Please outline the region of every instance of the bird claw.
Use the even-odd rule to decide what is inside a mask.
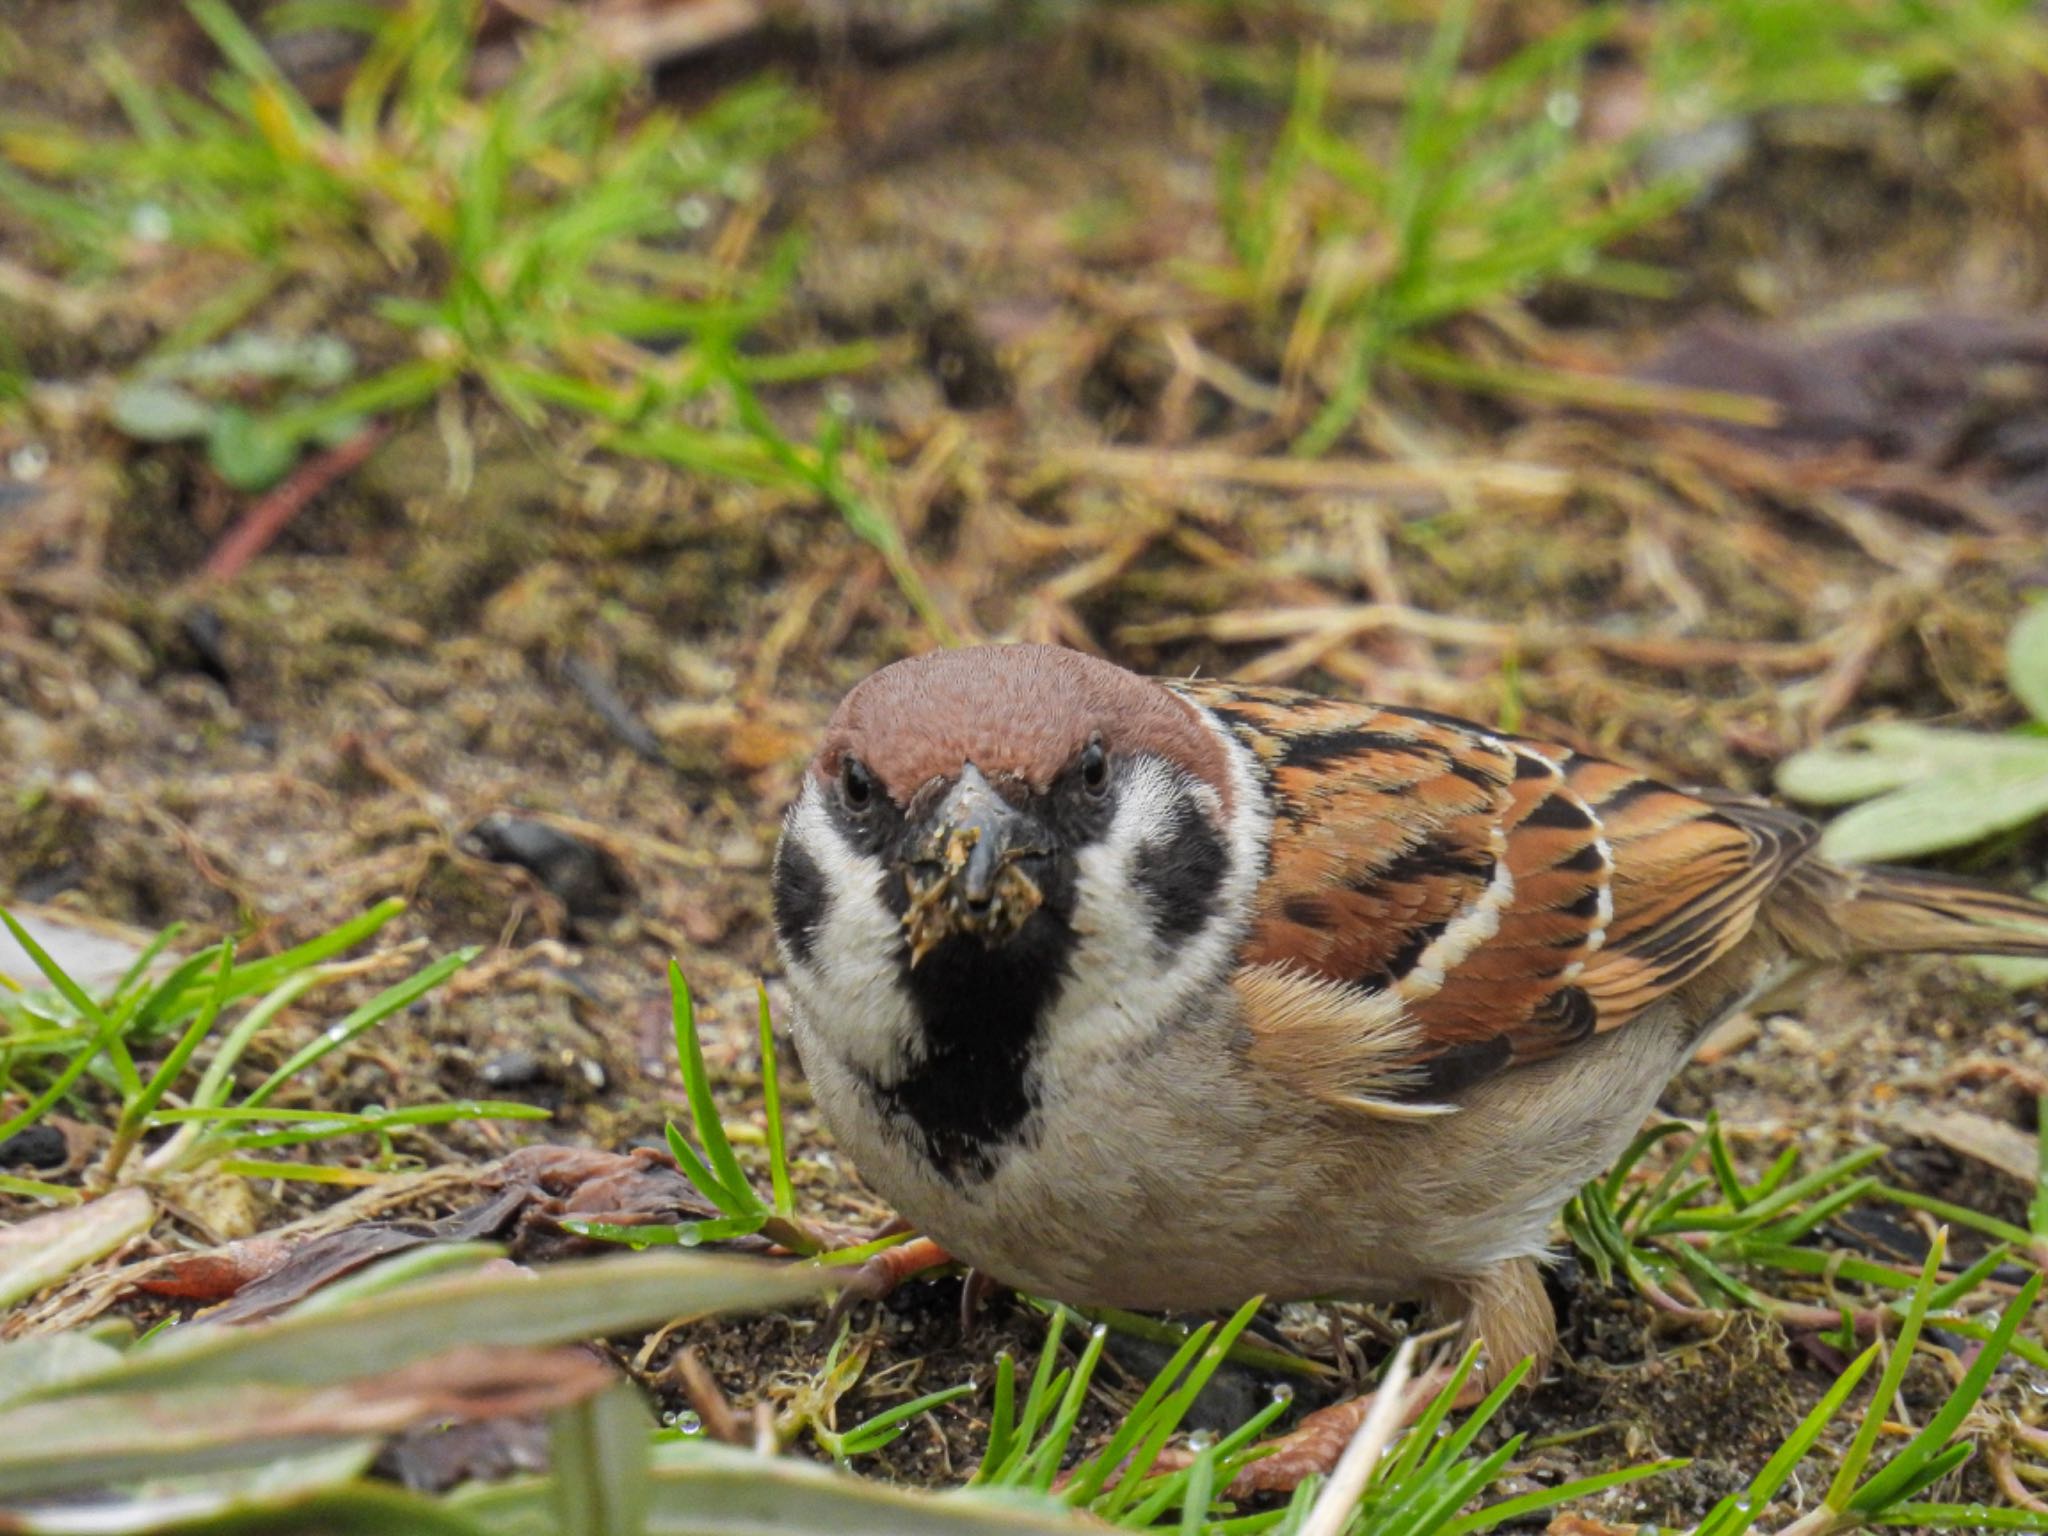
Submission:
[[[1378,1394],[1368,1393],[1323,1407],[1305,1416],[1293,1430],[1262,1443],[1269,1453],[1241,1468],[1227,1489],[1227,1497],[1240,1502],[1262,1494],[1288,1495],[1309,1476],[1328,1476],[1372,1409]],[[1421,1374],[1406,1387],[1400,1424],[1412,1423],[1449,1380],[1449,1367],[1439,1366]],[[1155,1470],[1170,1472],[1192,1464],[1194,1456],[1185,1450],[1169,1449],[1154,1463]],[[1479,1383],[1468,1382],[1453,1406],[1468,1407],[1480,1400]]]

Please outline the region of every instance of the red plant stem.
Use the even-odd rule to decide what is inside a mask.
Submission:
[[[282,482],[253,503],[219,541],[202,567],[203,576],[220,581],[232,578],[269,545],[283,528],[317,495],[361,465],[389,434],[391,427],[383,421],[373,421],[345,441],[307,460]]]

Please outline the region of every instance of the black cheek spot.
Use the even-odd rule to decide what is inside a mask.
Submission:
[[[810,961],[816,937],[829,911],[830,896],[822,870],[801,843],[786,836],[779,847],[772,880],[773,915],[777,934],[791,955],[801,963]]]
[[[1218,832],[1192,803],[1182,800],[1175,809],[1173,825],[1164,841],[1142,845],[1133,858],[1133,879],[1148,902],[1155,938],[1169,949],[1178,948],[1208,923],[1215,913],[1218,894],[1229,860]]]

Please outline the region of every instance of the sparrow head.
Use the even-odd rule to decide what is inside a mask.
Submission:
[[[1051,646],[1015,645],[939,652],[889,665],[852,689],[832,716],[779,845],[773,894],[781,950],[810,1028],[851,1047],[880,1071],[928,1053],[934,1037],[1001,1035],[1015,1043],[1043,1034],[1063,1007],[1124,1007],[1144,985],[1178,969],[1191,942],[1219,925],[1227,874],[1254,861],[1234,829],[1233,808],[1250,799],[1220,728],[1165,686],[1098,659]]]

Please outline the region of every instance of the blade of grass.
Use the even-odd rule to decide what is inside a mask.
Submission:
[[[738,1210],[765,1209],[754,1192],[723,1129],[722,1122],[710,1089],[709,1076],[696,1027],[693,998],[679,963],[672,959],[669,965],[673,1037],[694,1128],[715,1181],[738,1203]]]
[[[442,958],[362,1004],[295,1053],[242,1101],[245,1107],[258,1107],[299,1073],[413,1003],[471,961],[481,950],[470,946]]]
[[[757,985],[759,1048],[766,1132],[770,1161],[773,1212],[788,1219],[794,1216],[794,1201],[781,1108],[777,1058],[769,1000],[764,985]]]

